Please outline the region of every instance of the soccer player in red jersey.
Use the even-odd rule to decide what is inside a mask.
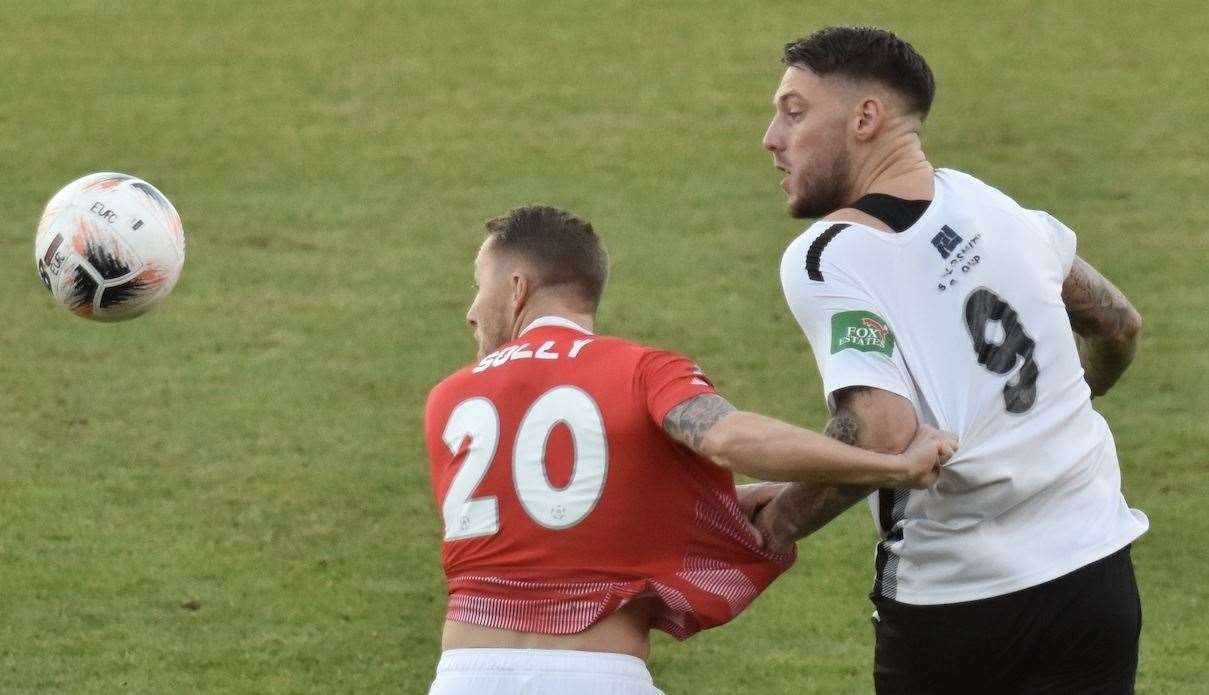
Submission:
[[[520,208],[487,222],[487,235],[475,263],[476,297],[466,316],[479,344],[479,361],[447,377],[428,396],[425,428],[434,492],[444,525],[443,562],[449,593],[442,657],[430,695],[554,694],[601,695],[658,694],[645,665],[651,628],[682,638],[731,620],[792,563],[794,556],[766,551],[736,494],[732,470],[768,480],[926,488],[956,447],[951,435],[923,428],[903,455],[875,454],[730,405],[691,359],[592,332],[593,319],[607,278],[607,256],[590,223],[567,211],[537,206]]]

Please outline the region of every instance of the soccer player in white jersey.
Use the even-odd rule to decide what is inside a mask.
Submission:
[[[785,46],[785,72],[774,96],[775,114],[762,141],[781,171],[792,217],[820,219],[789,245],[780,267],[785,297],[813,349],[833,418],[826,431],[841,440],[877,450],[898,451],[921,422],[956,433],[963,446],[928,491],[795,484],[762,488],[769,501],[756,520],[774,549],[804,537],[867,495],[882,537],[876,548],[874,679],[878,693],[1133,693],[1142,613],[1128,547],[1149,525],[1143,513],[1129,508],[1120,491],[1120,471],[1112,433],[1090,400],[1107,392],[1131,363],[1141,319],[1122,293],[1076,254],[1076,234],[1046,212],[1025,209],[1008,196],[968,174],[933,167],[923,152],[919,133],[934,96],[933,75],[922,57],[893,33],[873,28],[831,27]]]

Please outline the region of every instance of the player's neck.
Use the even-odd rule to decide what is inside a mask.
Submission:
[[[907,132],[886,142],[884,146],[872,153],[856,176],[856,184],[851,197],[854,201],[870,193],[880,193],[910,200],[931,200],[934,196],[934,169],[925,156],[917,132]]]
[[[517,316],[513,324],[512,340],[519,337],[520,333],[536,320],[543,317],[554,317],[561,318],[574,323],[589,331],[594,331],[594,316],[590,313],[575,311],[562,302],[548,301],[530,301]]]

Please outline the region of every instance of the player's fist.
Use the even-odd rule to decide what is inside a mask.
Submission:
[[[763,547],[766,543],[763,533],[756,521],[758,514],[768,503],[772,501],[786,484],[784,483],[761,482],[752,484],[736,485],[736,491],[737,498],[744,515],[752,525],[751,529],[755,534],[757,542]]]
[[[736,495],[742,511],[749,521],[754,521],[756,513],[765,505],[777,496],[777,494],[787,485],[784,483],[764,482],[736,485]]]
[[[787,553],[792,551],[797,538],[783,516],[778,513],[777,509],[772,502],[757,510],[755,518],[753,522],[757,530],[763,547],[767,550],[778,553]]]
[[[958,444],[955,435],[921,424],[915,437],[906,450],[900,455],[903,459],[903,478],[897,486],[920,489],[927,488],[934,484],[939,474],[940,467],[947,463],[958,449]]]

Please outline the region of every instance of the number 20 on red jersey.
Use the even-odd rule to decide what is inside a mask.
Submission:
[[[600,408],[590,395],[578,387],[563,385],[546,391],[531,404],[519,424],[512,454],[513,488],[524,510],[533,521],[554,531],[569,528],[583,521],[594,509],[603,491],[608,468],[607,440]],[[488,398],[480,396],[461,401],[453,410],[441,435],[445,445],[455,457],[465,445],[465,459],[450,484],[442,505],[446,541],[493,535],[499,531],[499,506],[496,496],[471,497],[497,458],[500,435],[500,420],[496,407]],[[573,474],[568,484],[561,488],[554,488],[547,479],[545,454],[548,437],[559,423],[567,426],[574,440]]]

